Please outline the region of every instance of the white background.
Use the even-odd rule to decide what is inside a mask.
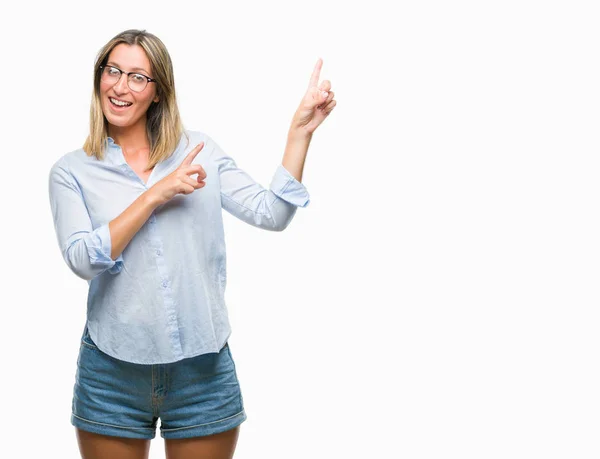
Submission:
[[[259,230],[224,213],[228,258],[227,300],[233,331],[230,341],[248,417],[241,430],[235,458],[303,458],[598,458],[600,454],[599,290],[600,258],[598,122],[599,118],[599,16],[591,1],[455,1],[390,2],[177,2],[108,1],[72,4],[57,2],[4,7],[1,16],[2,242],[2,313],[0,331],[3,457],[79,457],[74,430],[69,421],[79,342],[85,319],[87,283],[70,272],[60,255],[50,212],[47,183],[50,166],[65,153],[81,147],[87,134],[94,59],[101,46],[124,29],[141,28],[160,36],[173,57],[179,103],[185,127],[209,133],[254,179],[267,186],[285,148],[287,129],[319,56],[325,60],[320,78],[331,80],[338,106],[314,134],[302,178],[312,199],[282,234]],[[159,432],[151,447],[151,458],[165,457]]]

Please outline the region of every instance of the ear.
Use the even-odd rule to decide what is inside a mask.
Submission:
[[[159,101],[159,96],[156,96],[153,100],[154,103],[158,103]]]

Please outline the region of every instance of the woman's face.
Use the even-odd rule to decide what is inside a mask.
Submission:
[[[126,74],[122,74],[119,80],[115,83],[100,81],[100,94],[102,110],[110,125],[117,126],[121,128],[133,126],[140,122],[145,124],[147,110],[153,101],[158,102],[156,82],[149,82],[143,91],[139,92],[132,91],[129,87]],[[141,46],[121,43],[110,52],[106,65],[110,65],[118,68],[124,72],[138,72],[152,78],[150,62],[145,52]],[[129,104],[124,107],[115,105],[111,99],[115,99]]]

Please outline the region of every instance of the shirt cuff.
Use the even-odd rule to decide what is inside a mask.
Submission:
[[[123,262],[122,254],[114,261],[110,256],[112,248],[109,227],[107,224],[101,226],[91,233],[89,234],[89,238],[86,242],[87,249],[91,264],[108,268],[108,272],[112,274],[116,274],[120,272],[122,268]]]
[[[280,198],[298,207],[306,207],[310,202],[310,197],[306,187],[284,168],[282,164],[280,164],[277,169],[271,183],[270,188],[273,193]]]

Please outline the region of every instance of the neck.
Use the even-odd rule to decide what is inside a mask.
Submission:
[[[108,135],[113,138],[114,142],[120,146],[124,153],[135,153],[141,150],[149,150],[150,144],[146,129],[146,121],[144,117],[138,121],[139,122],[132,126],[124,127],[109,125]]]

